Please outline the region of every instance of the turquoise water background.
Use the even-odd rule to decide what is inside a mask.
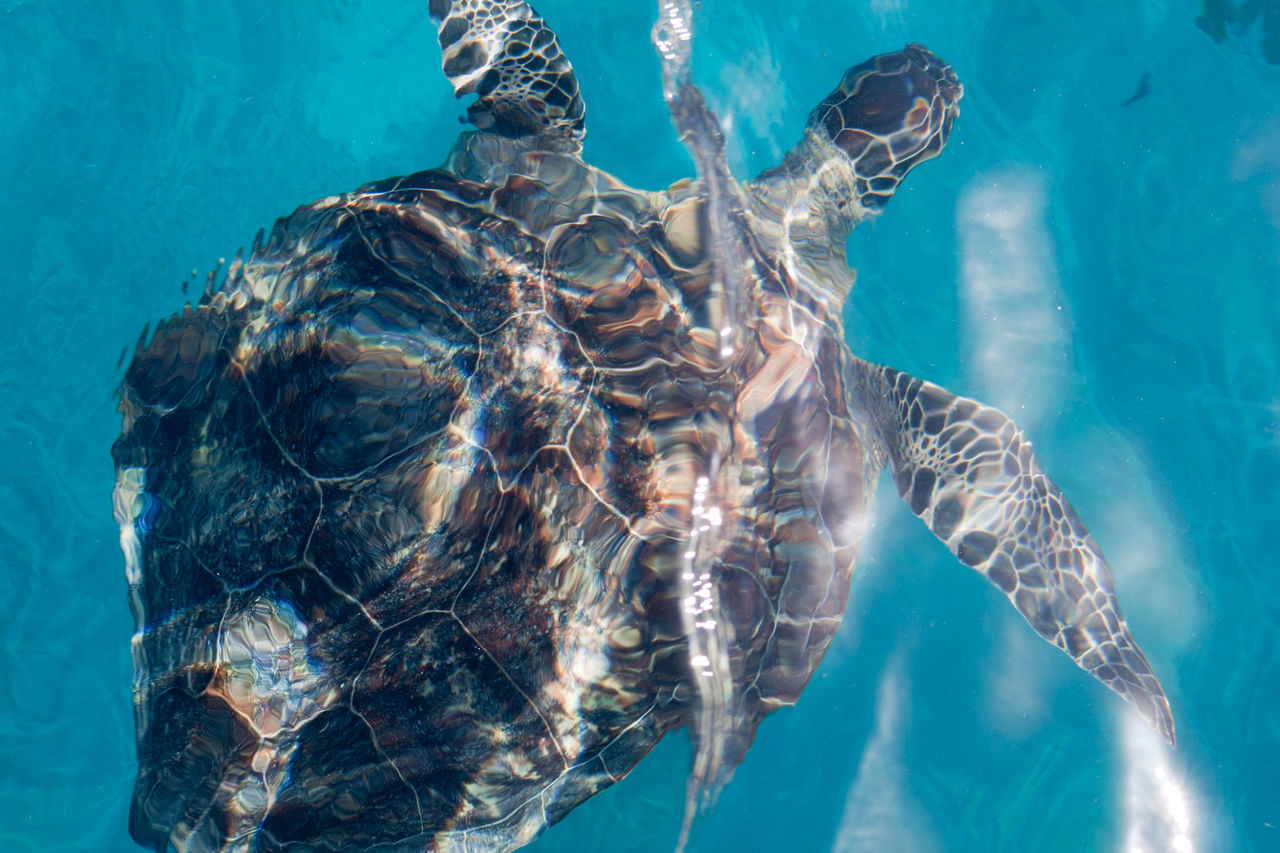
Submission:
[[[1198,3],[1127,0],[1049,3],[889,0],[849,3],[706,0],[696,19],[696,74],[725,123],[735,172],[743,178],[777,161],[847,65],[918,40],[954,64],[967,91],[946,153],[913,173],[880,221],[859,227],[849,245],[860,279],[844,315],[855,352],[1005,408],[1035,440],[1039,457],[1109,554],[1126,617],[1172,699],[1180,746],[1168,751],[1119,700],[1038,639],[996,591],[956,563],[883,485],[842,633],[798,705],[769,719],[733,783],[695,829],[691,851],[815,850],[1280,851],[1280,69],[1262,62],[1246,30],[1217,45],[1195,25]],[[0,851],[135,851],[125,828],[134,767],[129,649],[132,626],[110,501],[118,359],[144,325],[178,309],[208,270],[298,203],[440,162],[463,114],[442,77],[425,1],[0,0],[0,539]],[[589,111],[585,158],[634,185],[658,188],[693,171],[667,120],[648,32],[656,8],[643,0],[598,5],[549,0],[537,3],[575,64]],[[530,850],[668,851],[678,836],[689,756],[686,738],[665,741],[627,780],[577,809]],[[1146,74],[1151,92],[1125,107]]]

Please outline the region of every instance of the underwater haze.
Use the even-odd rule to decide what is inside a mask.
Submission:
[[[1173,751],[1122,701],[1037,637],[999,592],[954,559],[882,482],[840,633],[797,706],[772,715],[717,805],[695,823],[689,851],[1280,851],[1280,80],[1277,2],[866,0],[862,2],[707,0],[696,10],[694,75],[724,124],[733,173],[745,179],[778,162],[846,67],[909,42],[922,42],[956,68],[966,92],[948,149],[910,176],[880,219],[854,230],[848,252],[859,278],[843,314],[852,351],[999,407],[1016,419],[1109,558],[1124,615],[1171,699],[1179,743]],[[462,126],[424,0],[205,1],[0,0],[0,287],[0,737],[0,851],[137,851],[126,830],[135,766],[129,642],[133,629],[111,500],[111,444],[121,429],[114,394],[141,330],[199,296],[207,273],[296,206],[382,178],[439,165]],[[670,125],[649,32],[658,8],[647,0],[592,4],[536,1],[574,64],[590,118],[583,159],[634,186],[660,189],[695,170]],[[672,851],[679,836],[691,750],[683,732],[662,743],[627,779],[584,803],[527,850]]]

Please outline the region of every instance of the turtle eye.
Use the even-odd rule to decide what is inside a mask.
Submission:
[[[914,100],[912,107],[905,113],[903,124],[904,128],[919,128],[925,125],[930,113],[930,102],[924,98],[917,96]]]

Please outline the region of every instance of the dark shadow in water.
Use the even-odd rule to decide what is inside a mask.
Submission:
[[[1202,14],[1196,21],[1197,26],[1217,42],[1229,41],[1242,51],[1272,65],[1280,65],[1280,0],[1205,0]]]
[[[1137,87],[1134,93],[1121,104],[1122,107],[1127,107],[1149,94],[1151,90],[1150,83],[1151,76],[1149,72],[1144,72],[1138,83]]]

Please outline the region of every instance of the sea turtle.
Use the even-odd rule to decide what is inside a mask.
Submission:
[[[661,192],[637,191],[580,160],[585,111],[573,70],[543,20],[522,0],[430,0],[448,75],[458,94],[477,93],[470,120],[443,167],[380,182],[297,209],[185,310],[143,336],[122,385],[115,503],[137,631],[133,643],[139,766],[130,822],[135,839],[158,850],[513,850],[629,771],[671,729],[688,725],[695,745],[689,800],[695,806],[727,780],[769,711],[796,701],[840,625],[868,498],[885,465],[912,510],[959,558],[1002,590],[1037,632],[1122,696],[1172,743],[1169,703],[1119,615],[1104,557],[1005,414],[849,352],[839,317],[852,280],[843,253],[848,229],[881,209],[908,170],[942,151],[963,94],[953,70],[919,44],[854,65],[813,111],[801,140],[780,165],[744,184],[729,175],[718,124],[689,78],[689,7],[664,1],[655,34],[670,111],[700,173]]]

